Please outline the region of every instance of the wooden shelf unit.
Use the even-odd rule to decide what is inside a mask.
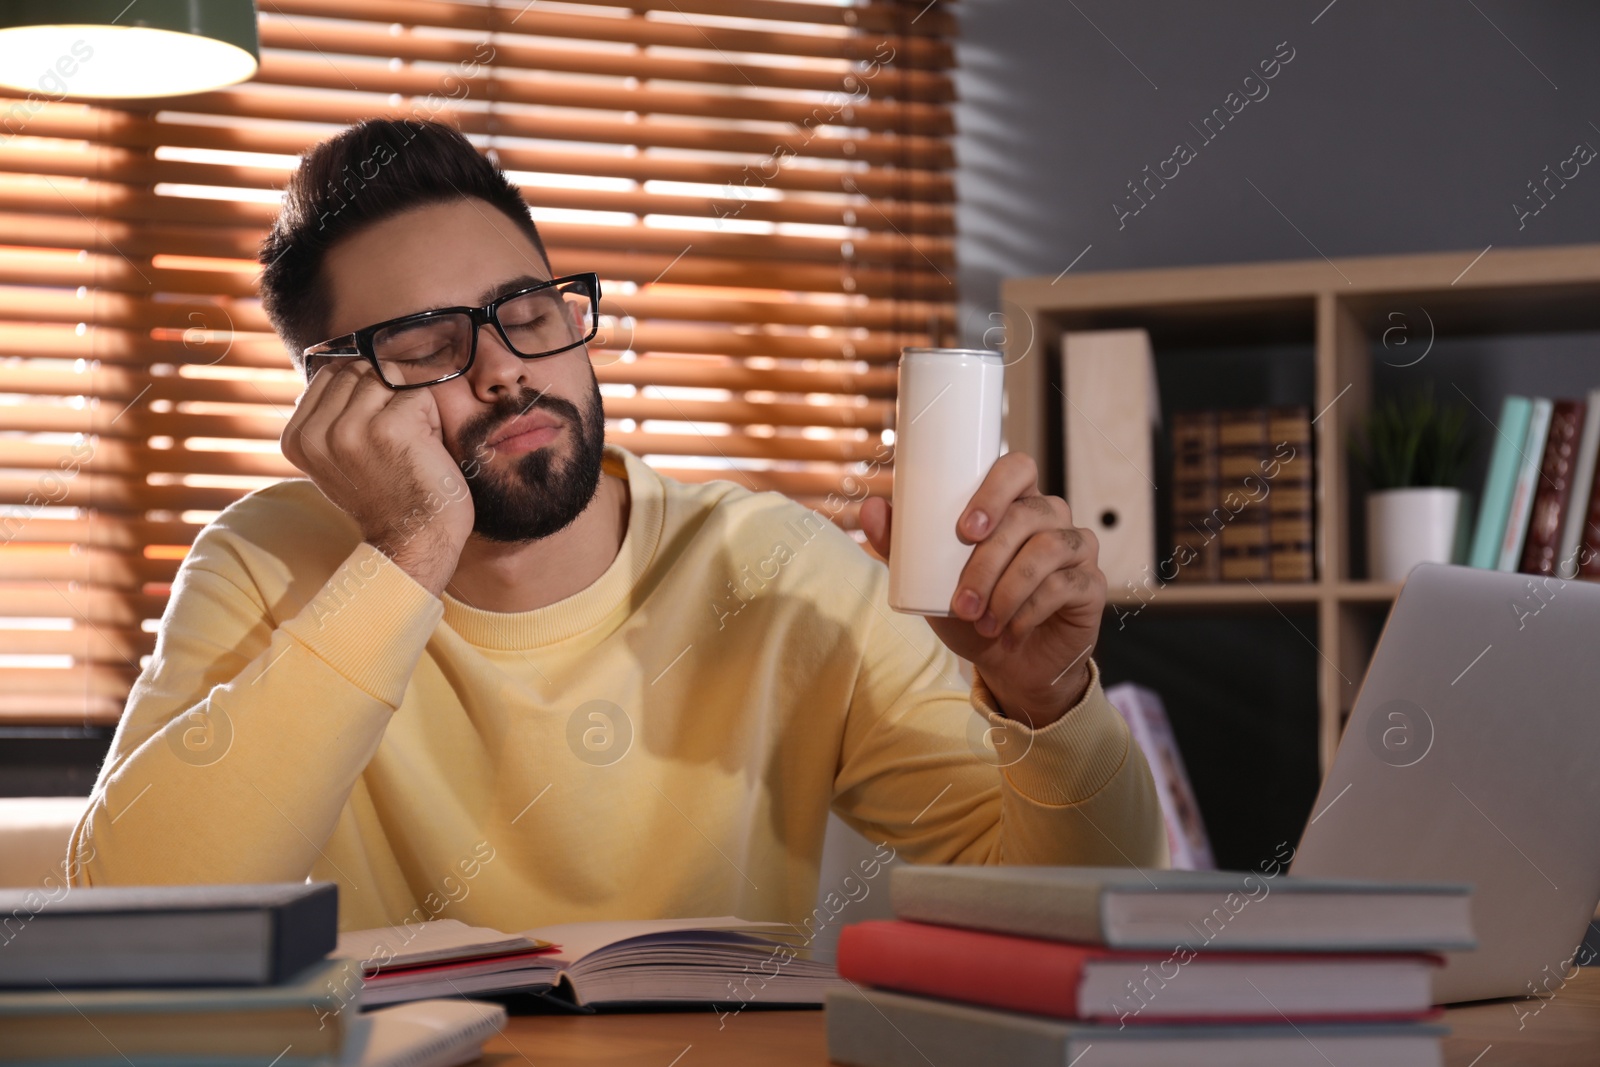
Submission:
[[[1144,610],[1239,612],[1314,605],[1317,617],[1319,745],[1322,770],[1326,772],[1370,657],[1379,614],[1400,588],[1352,573],[1352,493],[1347,441],[1372,402],[1373,347],[1392,323],[1390,314],[1424,309],[1434,337],[1600,330],[1600,244],[1538,249],[1497,250],[1088,273],[1006,280],[1000,293],[1006,333],[1007,447],[1035,455],[1048,472],[1060,470],[1061,441],[1050,439],[1048,406],[1061,403],[1050,369],[1063,331],[1139,327],[1149,330],[1157,353],[1166,345],[1222,345],[1310,339],[1314,363],[1313,391],[1317,581],[1308,583],[1172,584],[1135,597],[1125,592],[1111,597],[1113,612],[1144,602]]]

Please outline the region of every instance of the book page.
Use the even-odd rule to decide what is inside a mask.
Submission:
[[[574,962],[617,942],[648,935],[705,931],[732,931],[760,934],[781,933],[793,929],[789,924],[748,920],[730,916],[674,919],[583,922],[553,925],[521,931],[522,936],[559,945],[557,959],[567,962]]]
[[[423,923],[347,932],[339,935],[333,957],[360,959],[364,967],[400,967],[435,961],[466,959],[508,952],[532,950],[546,946],[521,935],[509,935],[493,928],[473,927],[453,919],[439,919]]]

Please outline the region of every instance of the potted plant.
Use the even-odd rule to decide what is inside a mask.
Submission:
[[[1436,403],[1430,382],[1423,390],[1406,397],[1388,397],[1376,403],[1352,443],[1352,456],[1366,475],[1369,492],[1366,498],[1368,575],[1380,581],[1401,581],[1418,562],[1457,562],[1465,555],[1468,514],[1465,495],[1458,486],[1473,444],[1464,406]]]

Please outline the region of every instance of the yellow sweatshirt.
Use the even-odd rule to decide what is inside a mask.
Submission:
[[[819,514],[773,493],[753,494],[725,481],[691,486],[662,478],[630,454],[608,448],[607,471],[627,479],[632,504],[621,552],[594,585],[559,603],[524,613],[494,613],[433,596],[365,542],[353,521],[306,480],[287,481],[241,499],[201,533],[178,575],[153,657],[137,682],[71,849],[80,885],[335,880],[343,930],[446,917],[509,931],[579,920],[726,915],[796,922],[812,913],[829,806],[888,853],[931,863],[1163,865],[1168,849],[1148,767],[1097,683],[1066,717],[1036,732],[1012,723],[997,759],[989,725],[1003,725],[980,681],[969,691],[954,659],[922,620],[886,608],[886,569]]]

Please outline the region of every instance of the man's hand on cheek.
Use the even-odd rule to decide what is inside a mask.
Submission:
[[[962,573],[951,608],[954,617],[928,619],[931,628],[952,651],[974,663],[1005,715],[1038,728],[1057,720],[1083,698],[1090,682],[1089,657],[1096,641],[1106,598],[1106,581],[1097,564],[1097,542],[1092,531],[1075,527],[1066,501],[1039,492],[1035,462],[1023,453],[1009,453],[998,460],[960,518],[957,533],[975,548]],[[890,516],[886,505],[863,506],[862,524],[876,547],[886,554]]]
[[[445,447],[438,408],[428,389],[392,391],[366,362],[351,360],[325,366],[316,372],[281,437],[282,453],[358,524],[365,540],[381,550],[437,597],[453,574],[475,517],[465,478]]]

